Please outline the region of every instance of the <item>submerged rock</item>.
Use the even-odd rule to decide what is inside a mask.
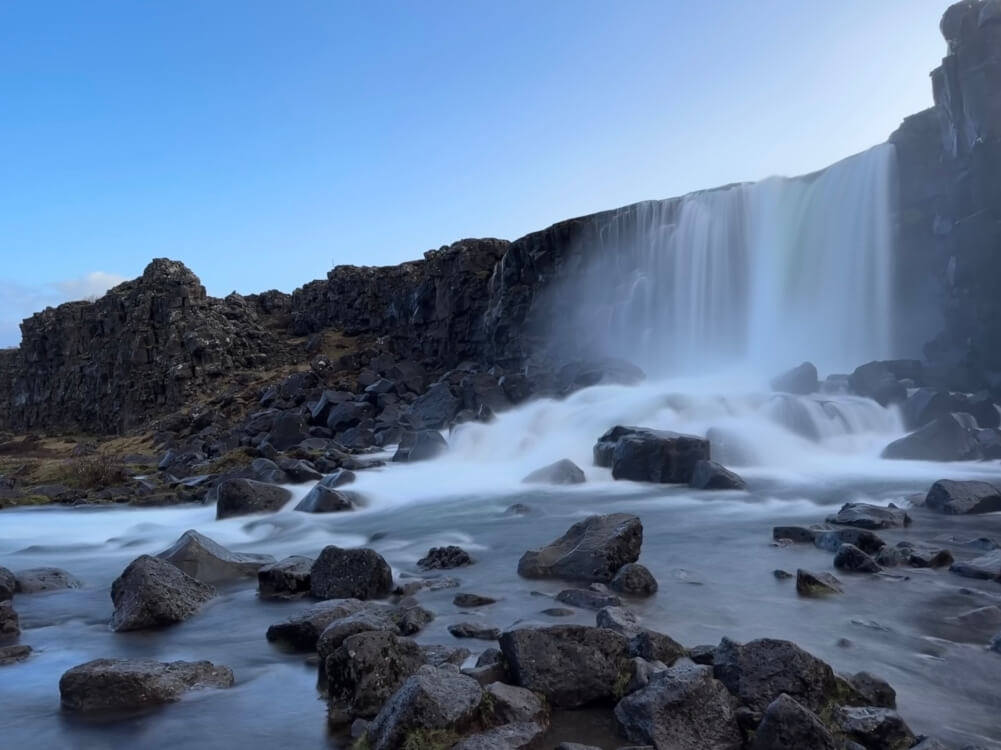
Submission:
[[[64,710],[88,713],[135,710],[176,701],[186,692],[199,689],[233,687],[234,675],[228,667],[214,665],[209,661],[192,662],[178,661],[165,663],[147,660],[98,659],[74,667],[63,674],[59,682],[61,705]]]
[[[29,658],[32,652],[32,647],[24,644],[15,644],[17,645],[0,646],[0,667],[7,666],[25,661]],[[3,617],[3,609],[0,605],[0,641],[3,641],[3,627],[2,623]]]
[[[239,553],[232,552],[210,538],[192,530],[188,530],[170,547],[156,556],[176,566],[188,575],[205,583],[212,583],[237,578],[254,576],[264,566],[275,562],[275,558],[270,555]]]
[[[466,638],[493,641],[497,640],[501,634],[498,628],[477,623],[466,622],[452,624],[448,626],[448,632],[456,638]]]
[[[244,515],[260,513],[273,513],[281,510],[291,497],[291,493],[285,488],[247,479],[235,478],[226,480],[218,486],[217,520]]]
[[[554,463],[533,471],[522,480],[523,483],[534,483],[556,485],[564,485],[585,483],[586,479],[583,470],[568,459],[562,459]]]
[[[556,600],[562,603],[585,609],[600,610],[606,607],[617,607],[622,603],[617,596],[594,591],[587,589],[569,589],[559,592],[556,596]]]
[[[310,580],[311,592],[313,596],[322,599],[336,599],[353,598],[362,600],[381,597],[389,594],[393,589],[391,568],[382,556],[370,549],[344,549],[331,545],[324,548],[312,566]]]
[[[111,595],[114,606],[111,628],[115,631],[126,631],[148,628],[181,622],[196,614],[203,604],[215,596],[215,590],[209,585],[189,576],[167,561],[144,554],[133,561],[112,584]]]
[[[460,593],[455,596],[453,600],[454,605],[461,608],[471,608],[485,606],[497,602],[492,598],[470,593]]]
[[[613,478],[645,482],[686,484],[692,480],[697,461],[710,459],[710,441],[700,437],[646,428],[615,426],[600,437],[594,448],[595,465],[611,467]]]
[[[818,530],[815,534],[814,543],[818,548],[833,552],[837,552],[843,544],[851,544],[860,549],[868,555],[874,555],[880,552],[886,545],[885,541],[872,531],[861,528],[850,527],[830,530]]]
[[[975,558],[971,560],[956,562],[949,567],[950,571],[961,576],[981,580],[1001,580],[1001,552],[996,551]]]
[[[573,580],[596,581],[606,582],[612,580],[618,570],[628,563],[633,563],[638,560],[642,544],[643,528],[639,518],[633,515],[620,513],[608,515],[593,516],[576,523],[561,537],[540,549],[526,552],[519,561],[518,574],[527,578],[561,578]]]
[[[958,481],[945,479],[937,481],[930,487],[925,500],[925,507],[940,512],[950,514],[972,514],[991,513],[1001,511],[1001,487],[984,481]]]
[[[813,597],[822,596],[844,592],[840,581],[833,575],[824,572],[816,573],[802,569],[798,569],[796,575],[796,590],[799,595]]]
[[[624,595],[640,597],[648,597],[654,595],[658,590],[658,584],[652,573],[644,566],[638,563],[627,563],[618,570],[609,584],[610,588],[619,593]]]
[[[907,513],[892,503],[885,507],[859,502],[849,502],[844,504],[837,514],[826,519],[829,524],[845,525],[870,530],[903,527],[910,525],[911,519]]]
[[[701,460],[695,463],[693,474],[689,484],[693,489],[714,490],[746,490],[746,483],[739,475],[714,461],[708,460]]]
[[[17,571],[16,576],[15,593],[32,594],[71,589],[77,589],[83,586],[80,580],[66,571],[58,568],[46,567],[35,568]]]
[[[881,570],[880,566],[868,555],[857,547],[851,544],[842,544],[835,556],[833,563],[835,568],[849,572],[876,573]]]

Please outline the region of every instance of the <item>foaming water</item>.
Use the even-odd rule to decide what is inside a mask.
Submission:
[[[824,370],[850,367],[892,352],[892,215],[895,160],[893,146],[880,145],[807,177],[770,179],[687,195],[679,199],[643,203],[618,212],[602,229],[587,274],[569,293],[578,295],[577,328],[600,351],[631,359],[653,373],[702,372],[741,361],[763,372],[791,365],[808,355]]]

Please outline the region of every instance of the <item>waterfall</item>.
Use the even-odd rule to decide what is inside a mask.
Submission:
[[[775,178],[691,194],[678,199],[641,203],[618,212],[601,228],[599,247],[586,249],[591,260],[574,293],[580,295],[574,326],[594,350],[635,361],[651,373],[677,375],[743,364],[758,372],[774,371],[810,358],[823,371],[850,369],[866,361],[892,355],[892,222],[894,151],[891,145],[882,145],[846,159],[818,173],[799,178]]]

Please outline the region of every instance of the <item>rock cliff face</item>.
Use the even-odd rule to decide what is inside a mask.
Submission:
[[[139,279],[120,285],[96,302],[75,302],[40,312],[23,322],[21,348],[0,352],[0,430],[68,430],[105,433],[127,430],[185,405],[245,371],[261,372],[308,357],[309,350],[289,339],[329,331],[363,338],[400,359],[413,359],[439,374],[468,360],[505,369],[551,370],[560,363],[594,354],[585,326],[567,324],[580,301],[566,291],[585,273],[595,252],[607,257],[602,263],[624,262],[617,253],[646,203],[565,221],[512,242],[471,238],[426,254],[423,260],[382,268],[340,266],[289,295],[278,293],[210,299],[194,274],[178,262],[154,260]],[[899,178],[897,283],[901,318],[907,321],[908,348],[924,347],[934,378],[955,389],[1001,388],[1001,198],[1001,0],[967,0],[950,7],[940,24],[949,48],[941,67],[932,73],[934,107],[907,118],[889,140],[895,145]],[[659,209],[669,222],[678,202],[663,201]]]

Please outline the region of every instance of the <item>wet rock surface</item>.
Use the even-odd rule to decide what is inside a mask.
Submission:
[[[215,596],[215,589],[189,576],[172,564],[159,558],[143,555],[132,562],[112,584],[111,593],[114,609],[111,625],[112,630],[123,631],[149,628],[181,622],[196,614],[203,604]]]
[[[255,576],[262,567],[276,562],[271,555],[240,553],[232,552],[208,537],[194,530],[187,530],[174,545],[161,552],[156,556],[169,562],[188,575],[204,583],[215,583],[236,578]]]
[[[591,581],[610,581],[622,566],[638,561],[642,542],[643,528],[638,517],[626,514],[612,514],[601,516],[594,516],[574,524],[562,537],[539,549],[525,553],[519,562],[518,574],[527,578],[545,578],[549,577]]]

